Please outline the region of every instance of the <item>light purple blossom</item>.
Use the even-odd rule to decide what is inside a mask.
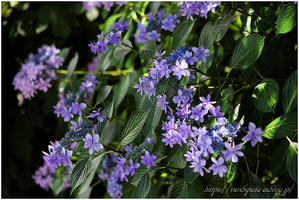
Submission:
[[[235,163],[238,162],[238,156],[244,156],[243,152],[239,151],[240,150],[241,150],[243,144],[241,143],[237,145],[234,145],[234,142],[232,147],[229,143],[228,143],[226,141],[225,146],[227,150],[222,151],[222,155],[223,154],[226,161],[229,161],[230,160]]]
[[[99,144],[99,135],[97,134],[93,135],[93,136],[89,134],[87,134],[85,138],[83,139],[84,143],[85,141],[84,148],[88,148],[89,149],[89,153],[91,154],[95,151],[99,151],[99,150],[103,149],[103,148],[102,144]]]
[[[254,147],[257,143],[258,142],[262,142],[262,138],[261,138],[264,133],[261,128],[256,128],[256,125],[254,123],[250,122],[249,121],[248,129],[249,129],[246,136],[242,138],[242,141],[249,141],[251,142],[251,146]]]
[[[119,37],[120,36],[119,32],[115,32],[114,34],[114,32],[110,32],[109,37],[108,39],[109,43],[113,44],[113,46],[117,46],[116,45],[121,43],[121,41]]]
[[[208,93],[207,98],[203,97],[200,97],[201,103],[202,101],[201,105],[202,105],[204,109],[211,110],[209,109],[214,109],[213,103],[214,104],[217,102],[215,101],[210,101],[211,97],[210,93],[209,95]]]
[[[198,159],[197,161],[192,162],[191,166],[189,167],[192,168],[193,168],[193,172],[199,172],[202,177],[204,174],[204,170],[209,173],[211,171],[205,167],[206,163],[206,160],[202,159]]]
[[[72,163],[70,159],[72,155],[72,151],[71,150],[67,150],[63,147],[60,153],[59,159],[60,163],[60,166],[62,162],[64,166],[72,166]]]
[[[195,120],[196,121],[200,121],[202,124],[204,121],[204,117],[208,112],[208,110],[206,109],[202,109],[204,108],[200,105],[196,105],[198,106],[192,108],[192,113],[190,117],[190,118]]]
[[[132,177],[135,173],[135,169],[139,168],[140,164],[138,163],[133,163],[133,162],[132,158],[129,162],[130,162],[130,165],[127,167],[128,171],[131,175]]]
[[[228,168],[224,165],[223,166],[224,162],[224,160],[221,156],[217,161],[215,158],[211,157],[212,162],[215,163],[208,169],[213,171],[213,175],[219,174],[218,175],[221,177],[223,177],[223,174],[227,172]]]
[[[165,111],[166,114],[167,110],[167,105],[169,104],[166,98],[166,95],[164,94],[162,95],[158,95],[157,98],[158,99],[157,103],[158,107],[162,108],[161,109]]]
[[[188,63],[183,59],[180,63],[180,61],[176,61],[176,65],[172,66],[171,70],[173,71],[173,75],[175,75],[176,76],[178,80],[180,80],[182,76],[190,76],[190,73],[188,69],[187,71],[188,67]]]
[[[145,164],[147,168],[150,168],[152,166],[156,166],[156,161],[155,163],[156,157],[155,155],[150,155],[148,151],[145,151],[145,155],[143,156],[141,156],[141,162],[144,166]]]
[[[156,142],[152,140],[154,140],[154,137],[148,137],[147,139],[146,137],[145,143],[148,144],[152,144]]]

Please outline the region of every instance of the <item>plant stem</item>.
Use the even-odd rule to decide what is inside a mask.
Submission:
[[[123,76],[121,75],[125,76],[126,74],[134,71],[134,69],[129,69],[127,70],[122,70],[110,71],[98,72],[94,72],[94,74],[98,75],[102,75],[119,76]],[[73,74],[84,75],[89,73],[91,72],[80,70],[76,70],[78,71],[74,71]],[[56,73],[65,74],[69,73],[66,71],[68,70],[55,70]]]
[[[101,179],[98,179],[97,182],[96,182],[92,185],[91,186],[91,187],[95,187],[97,185],[101,182]]]
[[[255,175],[257,175],[259,167],[260,160],[259,159],[259,143],[257,146],[257,159],[258,157],[257,163]]]

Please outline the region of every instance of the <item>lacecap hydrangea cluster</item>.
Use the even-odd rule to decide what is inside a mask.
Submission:
[[[88,149],[89,153],[92,154],[104,148],[99,142],[98,126],[98,122],[104,122],[104,116],[102,115],[101,108],[96,109],[91,112],[87,115],[87,118],[83,118],[83,111],[87,106],[85,102],[89,99],[88,98],[93,91],[95,87],[98,82],[95,76],[88,74],[86,80],[81,85],[79,91],[74,94],[72,93],[68,93],[65,99],[64,95],[61,95],[58,104],[54,106],[57,117],[62,116],[65,122],[70,121],[71,126],[69,131],[65,135],[59,142],[51,143],[48,148],[50,153],[43,152],[44,156],[44,160],[51,166],[55,168],[59,166],[72,166],[72,163],[70,159],[72,155],[72,150],[77,143],[77,142],[82,141],[84,142],[84,148]]]
[[[166,15],[163,9],[161,9],[156,13],[158,14],[149,13],[148,16],[148,21],[147,25],[144,25],[140,22],[138,25],[138,34],[135,35],[135,41],[139,43],[144,43],[151,40],[159,41],[160,43],[161,39],[161,33],[163,30],[166,31],[173,32],[176,26],[176,24],[180,22],[177,18],[177,15],[173,14],[170,14]]]
[[[222,3],[220,2],[216,2],[208,1],[210,2],[200,1],[185,1],[180,4],[181,9],[181,15],[183,16],[187,16],[187,19],[189,19],[193,20],[193,15],[194,15],[206,18],[209,11],[214,12],[216,7]]]
[[[85,1],[87,2],[83,2],[83,6],[85,10],[90,11],[95,8],[97,7],[100,8],[103,6],[104,9],[109,12],[112,6],[117,5],[123,5],[128,3],[125,1],[114,1],[116,2],[112,1]]]
[[[192,86],[181,88],[179,86],[179,82],[184,76],[193,79],[191,66],[200,61],[205,62],[210,52],[202,46],[200,49],[193,47],[182,47],[172,53],[165,59],[162,58],[162,54],[156,53],[157,59],[154,60],[154,67],[150,68],[149,77],[141,77],[138,84],[134,86],[142,94],[143,92],[149,96],[157,98],[157,104],[167,115],[167,121],[163,122],[162,129],[164,131],[162,140],[166,146],[172,147],[177,144],[181,146],[188,145],[188,150],[185,156],[194,172],[198,172],[203,176],[205,172],[213,171],[214,175],[218,174],[221,178],[228,169],[226,166],[230,161],[235,163],[238,162],[238,156],[244,155],[241,150],[243,143],[235,144],[235,140],[241,131],[247,131],[237,122],[230,124],[221,111],[221,106],[215,106],[216,102],[211,100],[211,95],[199,98],[200,102],[196,103],[193,96],[197,89]],[[161,80],[170,78],[172,76],[176,78],[174,85],[176,89],[177,93],[169,95],[163,94],[156,96],[156,86]],[[241,139],[244,141],[251,141],[252,147],[258,142],[262,142],[261,136],[263,135],[263,131],[250,122],[248,131],[246,136]],[[214,118],[216,122],[211,128],[207,122],[211,122]]]
[[[120,19],[120,21],[111,25],[109,29],[109,34],[104,35],[106,34],[103,32],[100,33],[102,34],[97,35],[98,40],[96,41],[98,42],[92,42],[88,45],[92,53],[96,54],[103,53],[107,52],[108,48],[108,44],[113,44],[113,46],[117,46],[116,45],[121,43],[121,41],[120,37],[123,32],[128,29],[127,23],[123,22]]]
[[[55,79],[56,79],[56,75],[55,70],[62,66],[64,59],[59,56],[60,50],[55,47],[54,45],[50,46],[44,45],[39,48],[37,54],[29,54],[28,58],[22,66],[21,70],[17,73],[13,80],[14,89],[22,92],[23,96],[27,99],[31,99],[37,92],[39,90],[46,92],[51,86],[50,82]]]

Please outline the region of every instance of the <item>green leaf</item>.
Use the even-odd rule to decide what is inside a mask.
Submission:
[[[171,76],[170,78],[161,80],[157,85],[156,88],[156,96],[161,95],[166,93],[175,86],[176,82],[176,81],[175,77]]]
[[[199,42],[198,46],[199,48],[202,44],[205,48],[208,48],[209,49],[212,44],[216,41],[220,41],[224,36],[228,29],[232,21],[233,17],[234,16],[228,16],[223,19],[215,22],[209,21],[210,22],[206,23],[202,30],[199,38]]]
[[[113,86],[107,85],[105,85],[102,89],[101,87],[98,93],[96,101],[96,105],[97,105],[101,103],[107,98],[111,91],[112,87]]]
[[[179,194],[177,198],[188,198],[189,194],[188,196],[188,184],[184,181],[182,189]]]
[[[193,172],[193,169],[189,167],[191,166],[187,166],[184,170],[184,178],[187,183],[192,183],[199,175],[199,173]]]
[[[173,198],[175,198],[179,196],[183,188],[185,183],[184,180],[185,179],[180,179],[175,182],[171,191],[170,197]]]
[[[73,72],[74,71],[77,64],[78,60],[79,57],[77,52],[76,51],[75,55],[70,62],[67,69],[67,77],[69,80]]]
[[[136,198],[140,198],[144,199],[148,194],[150,190],[152,183],[149,173],[145,173],[139,182],[135,190],[134,191],[133,197],[134,196]]]
[[[294,109],[297,105],[297,71],[294,71],[287,80],[284,86],[283,91],[283,97],[282,102],[285,113],[288,113]]]
[[[277,34],[284,34],[290,32],[296,25],[296,20],[297,22],[296,15],[296,6],[294,3],[290,3],[282,7],[278,15],[276,23],[277,27],[276,35]]]
[[[232,163],[231,161],[230,164],[228,168],[228,170],[225,176],[227,183],[231,183],[234,179],[236,174],[237,169],[237,165]]]
[[[54,194],[56,196],[62,191],[64,184],[64,178],[65,178],[67,177],[63,177],[59,176],[61,177],[55,177],[52,183],[51,187]]]
[[[97,168],[104,155],[108,154],[107,153],[102,151],[103,152],[99,152],[95,157],[91,159],[91,158],[89,159],[90,163],[90,169],[83,181],[77,188],[75,196],[78,198],[80,197],[82,198],[90,193],[92,188],[90,186],[91,183],[97,170]],[[76,188],[72,188],[71,194],[72,193],[73,193],[75,189]]]
[[[114,108],[116,109],[122,101],[126,95],[129,87],[130,80],[130,76],[126,75],[128,76],[123,77],[114,93],[114,100],[115,100],[114,104]]]
[[[74,168],[71,175],[71,179],[70,184],[72,189],[71,193],[84,181],[90,171],[92,164],[91,159],[88,157],[78,162]]]
[[[146,120],[146,118],[148,114],[148,112],[136,111],[130,116],[128,121],[123,132],[123,138],[120,143],[120,145],[126,145],[132,142],[138,135],[142,129],[143,126]]]
[[[183,147],[178,148],[176,152],[172,155],[169,161],[168,166],[177,168],[181,169],[185,168],[186,164],[184,154],[185,154],[187,150],[187,149],[185,144]]]
[[[60,55],[59,53],[60,57],[62,57],[65,61],[70,51],[71,47],[67,48],[65,48],[61,50]]]
[[[96,70],[97,71],[103,72],[104,71],[109,67],[112,61],[113,51],[113,49],[109,50],[107,50],[109,51],[103,54],[101,54],[101,57]]]
[[[291,113],[285,114],[277,118],[267,125],[264,131],[264,137],[268,139],[276,139],[283,138],[283,137],[291,135],[293,132],[293,131],[297,129],[297,114],[298,113],[295,112]]]
[[[118,59],[119,59],[125,56],[130,52],[133,47],[131,42],[128,40],[124,40],[123,42],[125,45],[122,44],[116,47],[114,51],[114,57]]]
[[[147,172],[149,170],[144,166],[142,166],[138,168],[135,173],[131,182],[131,184],[135,186],[136,188],[142,178]],[[150,170],[149,174],[151,178],[154,174],[155,174],[156,170]]]
[[[150,58],[154,55],[155,52],[157,47],[156,42],[156,41],[151,40],[153,41],[149,41],[145,43],[139,51],[139,55],[141,59],[146,60]]]
[[[263,112],[273,112],[275,108],[278,101],[279,95],[279,86],[277,82],[273,79],[264,79],[262,82],[255,87],[252,95],[253,101],[257,109]]]
[[[289,148],[288,150],[286,162],[287,166],[288,173],[289,175],[296,184],[297,184],[297,162],[298,150],[297,143],[293,142],[290,142]]]
[[[172,49],[177,49],[185,43],[189,36],[191,32],[195,22],[195,21],[187,20],[178,25],[175,29],[173,36],[174,38],[173,37]]]
[[[251,66],[259,57],[262,51],[264,44],[264,39],[266,38],[257,34],[250,34],[239,41],[237,45],[234,50],[233,54],[230,61],[230,66],[237,69],[245,69]]]
[[[271,157],[276,158],[280,158],[278,159],[271,159],[270,164],[272,171],[279,175],[282,174],[286,173],[286,160],[289,144],[289,142],[285,139],[286,140],[282,140],[275,148],[271,154]]]
[[[152,105],[149,113],[147,117],[145,127],[146,125],[145,129],[146,127],[146,133],[148,133],[152,130],[155,130],[157,127],[160,121],[160,120],[162,113],[163,110],[157,105],[157,100],[155,100],[155,101]]]

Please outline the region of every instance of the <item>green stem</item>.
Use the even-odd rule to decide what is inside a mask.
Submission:
[[[264,77],[259,73],[257,69],[253,66],[253,68],[260,78],[264,79]]]
[[[134,72],[134,69],[129,69],[127,70],[122,70],[110,71],[98,72],[94,72],[94,74],[98,75],[102,75],[119,76],[123,76],[121,75],[125,76],[127,73]],[[73,74],[84,75],[89,73],[88,71],[78,70],[76,71],[74,71]],[[69,73],[66,71],[68,70],[55,70],[56,73],[65,74]]]
[[[245,163],[248,171],[248,175],[250,171],[248,163],[245,155],[244,156]]]
[[[257,159],[258,157],[257,163],[255,175],[257,175],[259,167],[260,162],[259,157],[259,143],[257,146]]]
[[[102,180],[100,179],[98,179],[97,182],[96,182],[92,185],[90,186],[93,187],[94,187],[99,184]]]

